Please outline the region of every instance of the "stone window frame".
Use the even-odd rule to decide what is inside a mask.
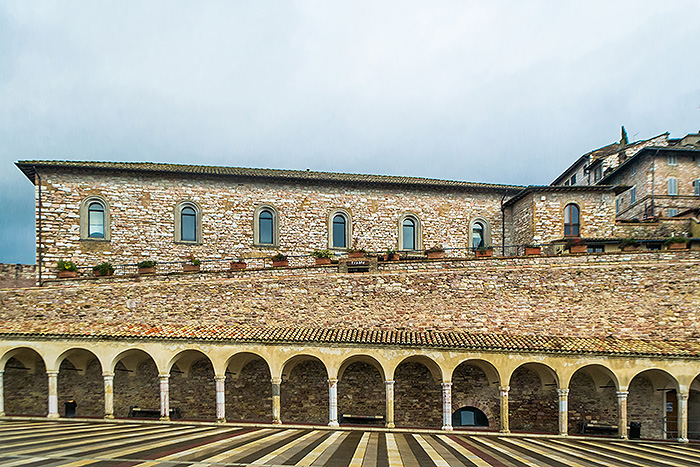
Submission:
[[[80,239],[84,241],[107,242],[111,241],[111,223],[110,206],[106,199],[100,195],[90,195],[82,200],[79,207],[80,229]],[[104,214],[104,237],[102,238],[89,237],[89,213],[88,215],[89,205],[96,202],[102,205]]]
[[[678,214],[678,209],[676,208],[668,208],[668,212],[667,215],[670,219]]]
[[[700,179],[696,179],[692,181],[694,197],[695,196],[700,196]]]
[[[677,196],[678,194],[678,187],[677,178],[671,177],[670,176],[667,180],[667,195],[672,196]]]
[[[667,164],[670,166],[677,166],[678,164],[677,155],[673,153],[668,153],[667,158]]]
[[[351,247],[352,233],[352,218],[349,212],[343,208],[336,208],[330,212],[327,220],[328,234],[328,248],[332,250],[344,251],[349,249]],[[345,218],[345,226],[346,242],[345,247],[333,247],[333,223],[334,219],[338,214]]]
[[[279,248],[280,244],[279,225],[280,225],[279,218],[279,211],[275,206],[269,203],[262,203],[255,207],[253,218],[253,244],[255,247],[266,248]],[[271,212],[273,220],[273,240],[272,244],[264,243],[259,242],[259,215],[266,210]]]
[[[174,215],[174,242],[179,244],[198,245],[202,245],[202,210],[198,203],[191,200],[184,200],[179,202],[175,205],[173,213]],[[181,238],[182,231],[181,230],[181,211],[187,207],[194,209],[196,218],[195,221],[195,241],[185,240]]]
[[[562,221],[563,231],[564,237],[581,237],[582,229],[583,226],[582,221],[582,211],[580,205],[576,202],[572,201],[566,203],[564,208],[562,211]],[[572,222],[568,225],[578,225],[578,234],[572,234],[566,235],[566,210],[571,206],[575,206],[578,210],[578,223],[576,224]]]
[[[636,203],[637,199],[636,198],[636,193],[637,189],[636,185],[633,185],[630,190],[630,206],[631,206]]]
[[[484,243],[484,246],[492,246],[491,233],[491,224],[486,218],[482,217],[475,217],[470,221],[469,225],[469,229],[468,244],[469,248],[478,248],[474,244],[473,240],[473,236],[474,226],[478,223],[482,224],[484,231],[484,235],[483,239]]]
[[[400,215],[398,219],[397,229],[398,231],[398,246],[397,251],[422,251],[423,247],[422,234],[422,224],[418,215],[412,212],[405,212]],[[414,233],[414,249],[407,249],[403,248],[403,224],[406,219],[411,219],[414,223],[415,228]]]

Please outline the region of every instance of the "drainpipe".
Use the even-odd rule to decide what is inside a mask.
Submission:
[[[505,256],[505,220],[504,201],[507,195],[507,191],[504,191],[501,200],[502,223],[502,256]]]
[[[34,168],[36,179],[39,185],[38,186],[38,285],[41,286],[42,284],[42,264],[43,260],[42,249],[42,185],[41,178],[39,174],[36,170],[35,165]]]
[[[657,155],[658,157],[659,150],[657,149],[653,157],[652,158],[652,176],[651,199],[651,217],[654,217],[655,213],[655,162]]]

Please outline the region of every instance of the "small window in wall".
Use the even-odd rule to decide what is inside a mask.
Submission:
[[[80,237],[84,240],[109,241],[110,237],[110,217],[108,204],[102,197],[96,196],[91,196],[82,201],[80,207]]]
[[[677,179],[675,178],[669,178],[667,182],[667,194],[670,195],[674,196],[678,194],[677,187]]]
[[[467,406],[468,407],[463,407],[454,412],[452,416],[452,426],[469,426],[488,427],[489,425],[488,419],[484,412],[475,407]]]
[[[279,217],[276,209],[269,205],[263,205],[256,208],[254,215],[254,243],[256,246],[275,247],[279,246]]]
[[[190,201],[184,201],[176,204],[174,215],[174,240],[178,243],[192,243],[197,244],[201,243],[201,211],[198,205]]]
[[[693,181],[693,184],[694,196],[700,196],[700,180],[697,179]]]
[[[622,201],[622,199],[620,198],[616,198],[616,213],[619,213],[621,207]]]
[[[345,249],[349,248],[349,240],[351,237],[352,228],[350,215],[344,210],[338,210],[332,212],[329,217],[329,248],[338,249]]]
[[[633,186],[630,190],[630,205],[634,204],[636,201],[636,186]]]
[[[570,180],[570,185],[576,185],[576,183],[577,179],[576,174],[573,174]]]
[[[491,246],[490,229],[490,224],[484,219],[478,218],[471,221],[470,226],[470,234],[469,238],[470,242],[470,247],[475,248]]]
[[[678,213],[678,209],[676,208],[669,208],[668,211],[668,217],[673,217],[677,215]]]
[[[594,170],[594,180],[595,182],[599,181],[602,177],[602,166],[598,165]]]
[[[588,244],[587,247],[587,253],[603,253],[604,251],[604,244]]]
[[[580,211],[577,205],[572,203],[567,205],[564,212],[564,236],[580,236]]]
[[[422,249],[421,234],[421,225],[418,217],[412,214],[405,214],[399,218],[399,245],[401,250],[418,250]]]
[[[672,154],[668,154],[668,165],[675,166],[677,165],[677,156],[678,155],[670,153]]]

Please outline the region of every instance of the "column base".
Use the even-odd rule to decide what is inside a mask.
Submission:
[[[282,424],[282,421],[278,419],[277,420],[273,420],[272,423],[275,424]]]
[[[329,422],[328,426],[331,427],[339,427],[339,425],[338,421],[332,421],[330,422]]]
[[[568,437],[568,433],[559,433],[558,435],[561,437]]]
[[[113,414],[106,414],[104,417],[104,419],[108,419],[110,420],[115,418]]]
[[[170,421],[170,417],[168,416],[163,416],[165,417],[160,417],[159,420],[162,421]]]
[[[624,440],[628,439],[628,436],[626,435],[622,436],[618,436],[618,439],[624,439]]]
[[[224,418],[219,418],[216,420],[216,424],[217,423],[221,424],[226,423],[226,419]]]
[[[5,415],[5,412],[0,412],[0,417],[5,417],[6,413]]]
[[[685,444],[689,443],[689,439],[687,438],[678,438],[677,441],[679,443]]]
[[[395,428],[395,424],[393,422],[389,422],[385,424],[385,428],[387,428],[391,429]]]
[[[499,433],[505,434],[509,434],[510,432],[510,430],[509,429],[503,430],[504,429],[500,430],[499,429]]]
[[[444,427],[443,425],[441,429],[444,431],[453,431],[453,427],[450,425],[445,425]]]
[[[60,415],[57,413],[51,413],[47,415],[47,418],[51,419],[55,419],[60,418]]]

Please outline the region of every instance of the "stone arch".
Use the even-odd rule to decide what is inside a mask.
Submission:
[[[231,421],[262,422],[271,422],[272,401],[271,380],[271,369],[267,359],[258,353],[241,351],[232,355],[226,360],[225,373],[225,388],[226,418]]]
[[[461,421],[461,409],[472,408],[481,412],[487,420],[489,429],[497,429],[500,425],[500,400],[499,396],[500,376],[497,368],[490,362],[480,359],[466,359],[457,364],[451,374],[452,388],[453,421]],[[456,426],[460,426],[459,422]]]
[[[285,422],[298,423],[304,423],[327,424],[329,419],[328,388],[328,367],[319,357],[308,354],[300,354],[292,357],[284,362],[281,373],[282,377],[280,398],[281,402],[281,417]]]
[[[77,403],[76,412],[76,417],[102,417],[104,413],[104,395],[103,364],[98,356],[91,351],[83,348],[70,348],[61,353],[56,359],[56,366],[58,370],[58,411],[61,416],[66,416],[66,401],[73,400]]]
[[[618,378],[614,371],[605,365],[598,363],[584,365],[578,368],[567,378],[562,378],[562,386],[568,387],[568,433],[580,433],[581,423],[594,421],[603,424],[614,425],[618,424],[618,411],[617,392],[619,388]]]
[[[440,384],[443,380],[441,369],[435,361],[425,356],[412,356],[402,360],[393,371],[395,402],[394,418],[396,426],[440,427],[442,423],[442,390]]]
[[[627,417],[628,423],[634,422],[641,423],[641,438],[667,439],[676,438],[678,433],[677,416],[678,412],[677,397],[679,386],[677,379],[669,372],[661,368],[641,369],[630,376],[627,391]],[[667,403],[672,410],[668,410]]]
[[[11,348],[0,357],[0,370],[4,370],[3,376],[4,390],[4,410],[6,415],[22,415],[45,416],[48,411],[48,380],[45,360],[39,351],[29,346]]]
[[[559,379],[555,370],[545,364],[538,362],[526,362],[515,368],[508,378],[510,390],[509,399],[510,427],[514,431],[520,431],[554,433],[558,432],[558,396],[556,390],[559,386]]]
[[[340,366],[338,372],[338,407],[339,419],[341,423],[356,423],[358,419],[353,419],[352,416],[369,417],[376,417],[375,423],[382,423],[386,408],[385,374],[384,369],[379,361],[369,355],[354,355],[345,359]]]
[[[169,376],[170,409],[183,418],[199,420],[212,420],[216,418],[216,393],[213,362],[205,353],[197,349],[186,349],[176,354],[167,365]]]
[[[138,348],[132,348],[120,352],[112,359],[109,367],[114,376],[113,386],[114,400],[114,416],[118,418],[126,418],[129,414],[131,407],[138,407],[144,409],[159,410],[160,404],[159,392],[160,392],[158,375],[159,371],[157,364],[153,356],[145,350]]]

